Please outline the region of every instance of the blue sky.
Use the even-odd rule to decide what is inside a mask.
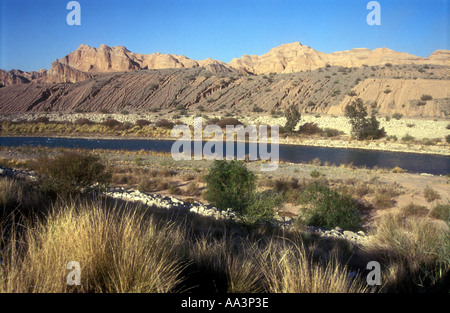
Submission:
[[[111,46],[122,45],[134,52],[148,54],[155,52],[181,54],[193,59],[202,60],[208,57],[226,62],[246,54],[263,54],[284,43],[299,42],[320,51],[328,53],[362,47],[372,49],[384,47],[425,57],[437,49],[449,49],[449,33],[450,0],[379,0],[381,7],[381,26],[369,26],[366,22],[368,0],[196,0],[79,0],[81,7],[81,26],[69,26],[66,22],[68,0],[0,0],[0,68],[8,70],[14,68],[30,71],[50,68],[51,62],[73,51],[82,43],[96,47],[103,43]]]

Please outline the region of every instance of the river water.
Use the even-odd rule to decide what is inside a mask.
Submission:
[[[324,162],[337,165],[351,163],[356,166],[364,166],[368,168],[378,167],[385,168],[393,168],[397,166],[409,172],[418,173],[427,173],[437,175],[445,175],[450,173],[450,156],[409,153],[356,149],[340,148],[318,147],[295,145],[279,145],[279,159],[286,162],[301,163],[307,163],[317,158]],[[36,146],[59,147],[74,148],[126,150],[149,150],[166,152],[170,152],[174,141],[168,140],[124,139],[100,139],[66,138],[30,137],[0,137],[0,146],[21,146],[25,145]],[[248,153],[248,145],[246,145],[246,153]],[[225,146],[222,150],[226,151]]]

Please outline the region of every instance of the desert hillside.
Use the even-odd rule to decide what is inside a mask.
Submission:
[[[102,45],[98,48],[82,45],[75,51],[52,63],[51,69],[34,72],[25,72],[18,70],[0,71],[0,113],[6,114],[30,112],[90,112],[101,111],[118,112],[125,110],[132,112],[143,112],[155,109],[194,108],[212,112],[222,110],[233,113],[283,110],[286,106],[295,105],[304,113],[324,113],[342,115],[344,106],[358,97],[363,99],[367,105],[384,115],[398,113],[412,117],[446,117],[450,111],[449,80],[448,76],[450,63],[449,51],[439,50],[425,58],[418,57],[384,48],[371,50],[367,49],[356,49],[328,54],[320,52],[299,43],[293,43],[274,48],[262,56],[244,56],[227,63],[211,59],[196,61],[181,55],[155,53],[146,55],[131,52],[122,46],[112,47]]]

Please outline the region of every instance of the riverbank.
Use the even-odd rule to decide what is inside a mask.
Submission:
[[[304,115],[299,124],[312,123],[323,129],[331,128],[341,132],[341,136],[325,137],[318,135],[302,135],[280,136],[279,143],[286,145],[298,145],[335,148],[344,148],[428,154],[445,155],[450,155],[450,145],[446,141],[446,137],[450,135],[449,123],[448,119],[402,119],[380,118],[380,127],[384,128],[387,134],[386,138],[368,141],[358,141],[350,138],[350,125],[345,117],[335,116]],[[96,139],[140,139],[163,140],[177,140],[170,135],[171,129],[148,126],[139,127],[133,125],[140,120],[148,121],[149,125],[153,125],[163,118],[173,123],[179,123],[193,126],[195,115],[186,115],[180,116],[173,113],[161,114],[147,114],[143,113],[133,114],[97,114],[75,113],[73,114],[24,114],[9,116],[5,120],[17,122],[22,121],[32,121],[42,117],[47,117],[50,122],[59,122],[75,124],[77,120],[86,119],[96,124],[92,126],[79,125],[71,128],[65,128],[59,124],[51,126],[40,124],[33,125],[24,130],[11,130],[5,126],[1,131],[1,136],[19,136]],[[284,125],[285,121],[284,117],[277,117],[260,115],[256,115],[237,118],[245,125]],[[100,124],[109,119],[113,119],[121,123],[127,123],[132,126],[128,129],[118,131]],[[205,125],[209,119],[220,118],[224,115],[217,114],[207,116],[203,115]]]
[[[353,140],[349,138],[341,139],[302,138],[289,137],[285,138],[279,138],[279,144],[284,145],[295,145],[315,147],[334,148],[356,149],[382,151],[409,153],[413,153],[450,156],[450,146],[447,144],[433,146],[421,144],[391,142],[386,140],[362,141]],[[1,137],[21,137],[56,138],[71,139],[108,140],[150,140],[175,141],[178,139],[167,136],[163,137],[121,136],[117,136],[93,134],[89,135],[83,134],[78,134],[64,135],[51,133],[45,134],[29,135],[3,134],[2,132]],[[0,141],[1,146],[1,138]]]

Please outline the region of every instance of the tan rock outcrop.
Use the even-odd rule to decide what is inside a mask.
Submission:
[[[365,65],[371,66],[378,65],[384,65],[388,63],[397,65],[402,64],[425,64],[450,65],[450,51],[444,50],[439,50],[430,55],[427,59],[402,52],[397,52],[387,48],[379,48],[372,50],[364,48],[356,48],[351,50],[328,53],[320,52],[296,42],[297,43],[285,44],[272,49],[266,54],[259,56],[251,56],[245,55],[240,58],[234,59],[228,64],[242,72],[250,72],[255,74],[282,73],[290,73],[317,69],[328,65],[332,66],[359,67]]]

